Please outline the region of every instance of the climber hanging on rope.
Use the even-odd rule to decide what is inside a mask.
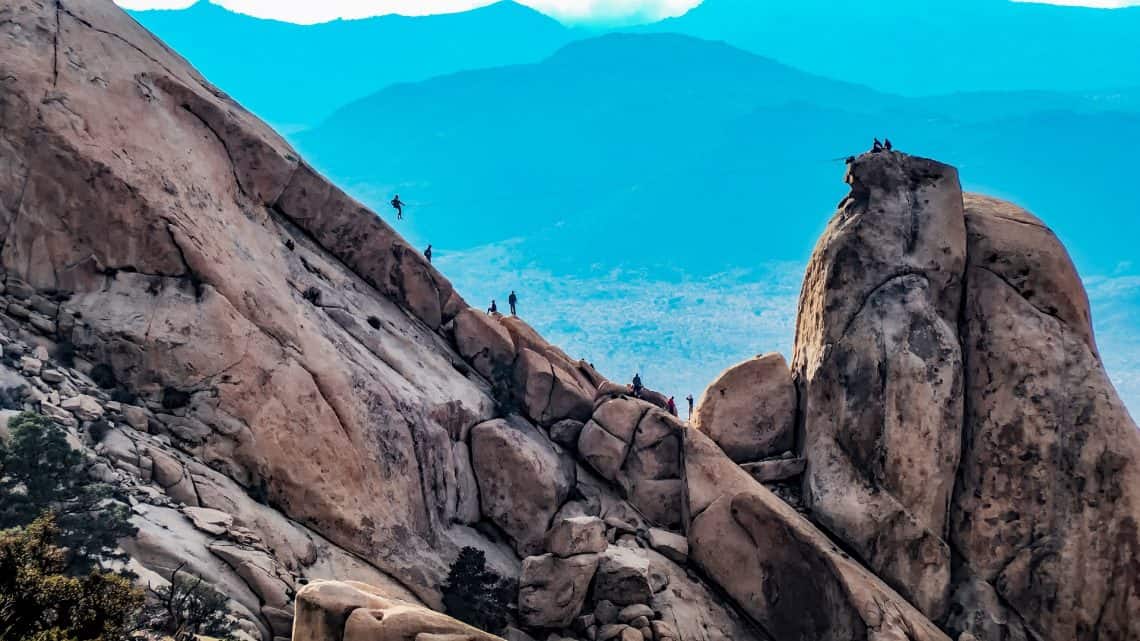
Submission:
[[[402,221],[403,217],[403,213],[402,211],[405,204],[400,198],[397,193],[390,202],[391,206],[397,211],[397,219]]]

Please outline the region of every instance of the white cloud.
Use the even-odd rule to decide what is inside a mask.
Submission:
[[[355,19],[384,14],[422,15],[457,12],[491,4],[494,0],[208,0],[229,10],[263,18],[268,18],[304,24],[340,19]],[[517,0],[521,3],[566,22],[609,21],[636,17],[653,20],[679,15],[698,4],[702,0]],[[195,0],[115,0],[119,5],[129,9],[180,9],[194,4]]]

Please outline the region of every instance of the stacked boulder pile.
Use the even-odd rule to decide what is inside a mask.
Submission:
[[[230,597],[229,609],[249,639],[475,641],[495,639],[440,614],[448,568],[465,547],[478,549],[492,574],[519,582],[508,638],[581,641],[866,640],[954,641],[1130,641],[1140,638],[1140,436],[1102,369],[1080,280],[1060,242],[1039,219],[1008,203],[962,193],[953,167],[895,152],[862,155],[848,164],[849,191],[812,256],[801,295],[793,358],[765,355],[729,369],[705,391],[692,428],[661,409],[665,397],[647,391],[638,398],[547,342],[522,320],[472,310],[439,272],[384,222],[306,165],[288,145],[107,0],[17,3],[0,9],[0,114],[0,251],[4,405],[50,416],[90,455],[84,473],[115,486],[140,533],[122,543],[140,580],[159,586],[180,565]]]

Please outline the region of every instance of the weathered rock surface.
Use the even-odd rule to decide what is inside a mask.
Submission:
[[[713,641],[767,639],[943,641],[931,617],[963,641],[1132,641],[1140,637],[1137,549],[1140,437],[1101,368],[1080,279],[1056,238],[1033,216],[1002,202],[961,194],[952,168],[899,154],[864,155],[850,163],[851,192],[820,242],[805,279],[793,365],[798,391],[779,357],[763,357],[729,371],[707,393],[696,421],[720,446],[659,409],[666,397],[646,389],[639,399],[545,341],[522,320],[471,311],[443,276],[380,219],[308,167],[279,137],[209,84],[109,2],[32,0],[0,6],[0,380],[21,390],[14,403],[52,418],[91,459],[88,475],[113,485],[131,508],[139,536],[122,542],[141,581],[162,586],[177,566],[225,592],[245,634],[263,641],[291,635],[300,641],[495,640],[415,602],[437,607],[449,560],[466,544],[483,549],[493,572],[521,581],[520,614],[529,625],[560,628],[550,639]],[[754,480],[732,458],[766,481],[787,481],[802,472],[813,524]],[[294,594],[302,579],[354,578],[372,585],[314,582]],[[51,356],[65,343],[74,346],[74,368]],[[799,458],[773,458],[795,445]],[[501,416],[514,407],[531,419]],[[957,554],[951,581],[949,542]]]
[[[848,641],[852,639],[903,639],[911,641],[947,641],[947,637],[905,599],[851,559],[813,525],[734,464],[715,443],[697,430],[686,432],[685,453],[690,557],[714,580],[774,639],[810,639],[822,641]]]
[[[458,312],[454,320],[454,336],[459,353],[474,366],[479,373],[491,380],[505,379],[509,378],[515,357],[515,347],[512,337],[505,327],[491,316],[470,308]]]
[[[767,354],[738,364],[721,373],[708,387],[702,395],[694,411],[693,426],[710,436],[735,462],[755,461],[790,450],[794,443],[794,422],[797,398],[789,367],[781,354]]]
[[[518,609],[522,621],[530,626],[545,628],[560,628],[569,626],[582,609],[592,579],[598,566],[598,557],[594,554],[583,554],[566,558],[562,558],[554,554],[527,557],[523,562],[519,585]]]
[[[483,383],[467,379],[452,366],[461,358],[435,330],[448,320],[444,307],[464,309],[447,280],[381,220],[306,166],[278,136],[218,91],[110,2],[65,1],[6,4],[0,27],[0,75],[6,78],[0,101],[5,123],[0,135],[0,227],[4,240],[0,258],[8,291],[31,297],[52,291],[62,318],[82,317],[82,323],[59,324],[82,358],[103,368],[105,379],[140,395],[140,404],[173,416],[162,423],[182,448],[353,552],[370,559],[433,602],[445,570],[440,553],[468,540],[451,528],[454,483],[447,435],[494,416],[494,401]]]
[[[595,598],[607,600],[618,605],[628,605],[648,602],[653,593],[650,584],[650,567],[649,560],[633,551],[611,545],[601,554],[594,589]]]
[[[943,537],[961,444],[962,412],[962,361],[957,330],[966,247],[961,191],[955,169],[939,163],[895,153],[862,155],[849,164],[846,180],[852,187],[815,249],[806,273],[799,305],[793,367],[800,381],[803,410],[803,451],[808,463],[803,487],[814,518],[853,547],[872,569],[933,619],[944,615],[949,593],[950,549]]]
[[[953,502],[950,532],[956,547],[975,576],[991,583],[1001,601],[1019,615],[1033,635],[1049,640],[1140,639],[1140,532],[1140,434],[1107,378],[1093,342],[1087,299],[1068,255],[1052,232],[1033,216],[1010,204],[970,195],[965,199],[969,249],[963,324],[967,408],[961,471]],[[968,629],[981,641],[995,639],[994,625]],[[990,611],[983,616],[1002,621],[1010,618]]]
[[[292,637],[293,641],[443,641],[502,641],[497,637],[471,627],[445,615],[391,596],[382,590],[366,584],[354,582],[320,581],[305,586],[297,593],[297,603]]]
[[[471,432],[471,447],[474,472],[479,486],[480,504],[484,514],[510,535],[520,557],[543,552],[543,540],[552,518],[566,499],[575,481],[575,469],[572,463],[558,454],[553,444],[533,426],[516,417],[513,421],[498,419],[476,425]]]
[[[591,516],[579,516],[557,520],[546,535],[546,549],[557,556],[566,557],[581,554],[602,552],[606,549],[607,543],[605,537],[605,524],[600,518]]]

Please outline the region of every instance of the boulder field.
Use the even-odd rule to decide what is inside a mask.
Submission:
[[[1137,641],[1140,637],[1140,434],[1104,374],[1081,281],[1061,243],[1042,222],[1013,204],[962,192],[954,167],[896,152],[863,154],[847,164],[849,190],[815,249],[803,282],[791,365],[777,354],[759,356],[728,369],[703,394],[690,425],[661,409],[664,397],[647,389],[639,398],[545,340],[521,319],[472,310],[444,277],[386,223],[312,169],[285,142],[107,0],[0,0],[0,387],[5,419],[17,410],[39,412],[66,429],[88,458],[83,474],[112,486],[140,531],[121,543],[140,582],[161,585],[178,566],[222,591],[246,641],[492,640],[675,641]],[[477,630],[443,613],[448,572],[464,548],[474,548],[513,590],[503,630]]]

